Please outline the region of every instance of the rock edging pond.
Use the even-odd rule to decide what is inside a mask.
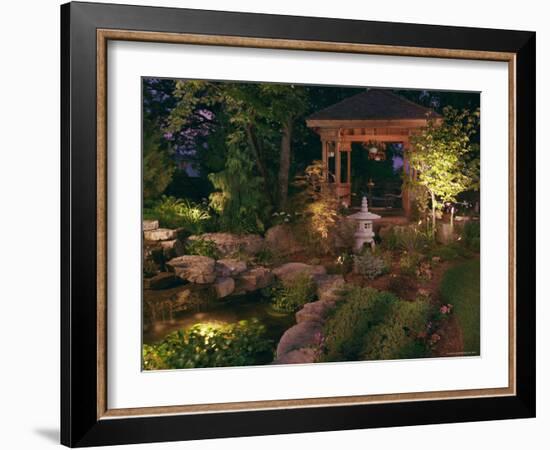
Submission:
[[[273,364],[280,364],[311,363],[315,362],[321,349],[323,325],[329,313],[341,298],[340,293],[345,283],[343,276],[336,275],[316,274],[313,278],[317,286],[318,301],[307,303],[296,314],[296,320],[297,324],[285,331],[277,346],[276,357]]]
[[[159,321],[170,321],[175,313],[198,312],[197,316],[204,316],[209,309],[230,299],[253,293],[279,282],[285,285],[292,282],[297,276],[305,274],[312,278],[316,286],[318,300],[305,305],[295,313],[295,324],[286,329],[278,341],[273,364],[312,363],[317,359],[322,343],[322,330],[326,317],[340,298],[340,292],[345,282],[341,275],[327,275],[323,265],[311,265],[300,262],[289,262],[273,268],[249,263],[233,256],[237,254],[252,256],[264,249],[263,237],[255,235],[233,235],[229,233],[209,233],[204,235],[187,237],[187,242],[203,239],[214,242],[220,259],[207,256],[184,254],[185,246],[178,231],[160,228],[157,221],[144,221],[144,232],[145,242],[144,257],[152,259],[156,266],[152,276],[144,277],[144,325],[149,326]]]

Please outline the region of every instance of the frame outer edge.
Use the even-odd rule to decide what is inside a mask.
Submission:
[[[71,377],[70,356],[70,304],[70,178],[70,78],[70,4],[63,4],[60,8],[60,22],[61,26],[60,43],[61,64],[60,71],[61,76],[60,95],[61,126],[60,131],[61,145],[60,162],[61,184],[61,234],[60,238],[61,246],[60,252],[61,256],[61,298],[60,337],[61,341],[60,376],[60,443],[64,445],[70,445],[72,424],[71,393],[70,381]]]
[[[96,88],[96,77],[84,74],[90,68],[89,51],[96,44],[95,29],[139,22],[147,29],[146,11],[154,11],[155,18],[170,14],[170,9],[75,3],[61,6],[61,116],[61,175],[62,228],[61,247],[62,260],[61,281],[62,302],[61,315],[62,356],[61,363],[61,440],[64,445],[81,446],[238,436],[392,426],[415,424],[472,421],[535,416],[534,302],[521,302],[518,306],[518,330],[518,353],[525,357],[516,366],[518,393],[516,397],[481,400],[449,400],[435,403],[430,407],[441,412],[440,417],[429,411],[428,402],[398,404],[394,406],[360,405],[333,409],[334,418],[328,421],[329,408],[318,407],[281,411],[273,410],[212,414],[209,420],[205,415],[138,417],[97,421],[97,389],[92,395],[87,390],[92,384],[97,387],[97,372],[87,373],[90,363],[87,353],[93,351],[95,359],[101,340],[99,335],[86,336],[90,324],[83,314],[90,313],[89,296],[97,297],[96,284],[90,292],[82,292],[91,282],[78,259],[79,251],[88,251],[91,245],[79,241],[100,229],[99,223],[82,225],[90,218],[89,199],[99,200],[99,185],[89,194],[80,192],[83,186],[88,188],[91,177],[98,182],[95,163],[92,168],[83,166],[90,160],[97,162],[95,150],[91,156],[85,154],[91,144],[89,134],[82,125],[90,125],[91,109],[87,102],[79,105],[78,100],[89,99],[91,87]],[[529,231],[527,235],[518,233],[524,246],[520,246],[516,266],[519,275],[516,292],[522,292],[522,298],[534,298],[534,274],[531,255],[534,248],[534,223],[528,222],[534,214],[534,152],[530,149],[521,156],[519,150],[535,144],[535,33],[459,28],[457,32],[471,33],[462,46],[476,48],[480,44],[472,44],[471,37],[485,31],[491,40],[484,47],[514,49],[517,54],[517,111],[521,111],[516,137],[517,173],[524,184],[517,186],[517,194],[525,206],[517,209],[516,230]],[[199,17],[202,22],[197,28],[208,28],[204,21],[210,16],[236,18],[236,22],[230,29],[238,28],[243,20],[258,16],[259,22],[303,21],[343,25],[351,21],[326,19],[183,10],[178,16]],[[393,24],[402,30],[397,39],[423,25]],[[100,261],[85,253],[88,272]],[[260,37],[260,33],[253,27],[242,31],[245,35]],[[434,39],[435,28],[442,32],[446,27],[431,27],[429,39]],[[405,421],[402,414],[406,411],[418,413]],[[207,424],[219,424],[220,429],[201,428]],[[71,85],[74,81],[85,83],[78,90]],[[504,36],[506,41],[503,45],[496,42],[497,36]],[[378,23],[378,27],[390,27],[389,23]],[[245,426],[242,420],[250,420],[251,426]],[[270,421],[276,418],[282,419],[280,424]],[[94,124],[100,118],[94,115]],[[92,396],[95,401],[92,414]],[[397,413],[394,419],[390,411]],[[72,328],[73,321],[79,326]],[[318,33],[308,29],[307,33]]]

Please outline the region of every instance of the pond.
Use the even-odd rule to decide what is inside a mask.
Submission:
[[[216,303],[201,311],[189,311],[174,313],[172,320],[157,321],[144,329],[143,338],[143,344],[152,344],[158,342],[171,332],[189,327],[198,323],[208,323],[227,324],[234,323],[244,320],[258,319],[266,328],[266,337],[273,341],[273,349],[274,351],[283,333],[295,323],[295,313],[282,313],[273,309],[268,300],[259,293],[255,292],[245,295],[232,297]]]

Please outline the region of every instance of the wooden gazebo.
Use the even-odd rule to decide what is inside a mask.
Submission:
[[[388,90],[378,89],[370,89],[310,115],[306,120],[306,125],[320,135],[322,148],[322,157],[326,170],[326,176],[336,184],[335,188],[336,194],[343,203],[351,205],[351,144],[355,142],[366,144],[372,142],[383,144],[401,143],[403,147],[403,163],[406,176],[416,176],[409,168],[407,156],[411,150],[410,136],[426,125],[429,117],[441,120],[440,116],[428,108],[424,107],[395,94]],[[404,212],[409,216],[411,200],[408,190],[403,187],[401,195]]]

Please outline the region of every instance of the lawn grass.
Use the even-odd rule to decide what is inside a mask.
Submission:
[[[448,270],[444,276],[441,285],[441,293],[444,304],[448,303],[452,304],[454,308],[453,312],[463,333],[464,352],[468,354],[479,354],[480,350],[480,260],[474,260],[459,265]]]

